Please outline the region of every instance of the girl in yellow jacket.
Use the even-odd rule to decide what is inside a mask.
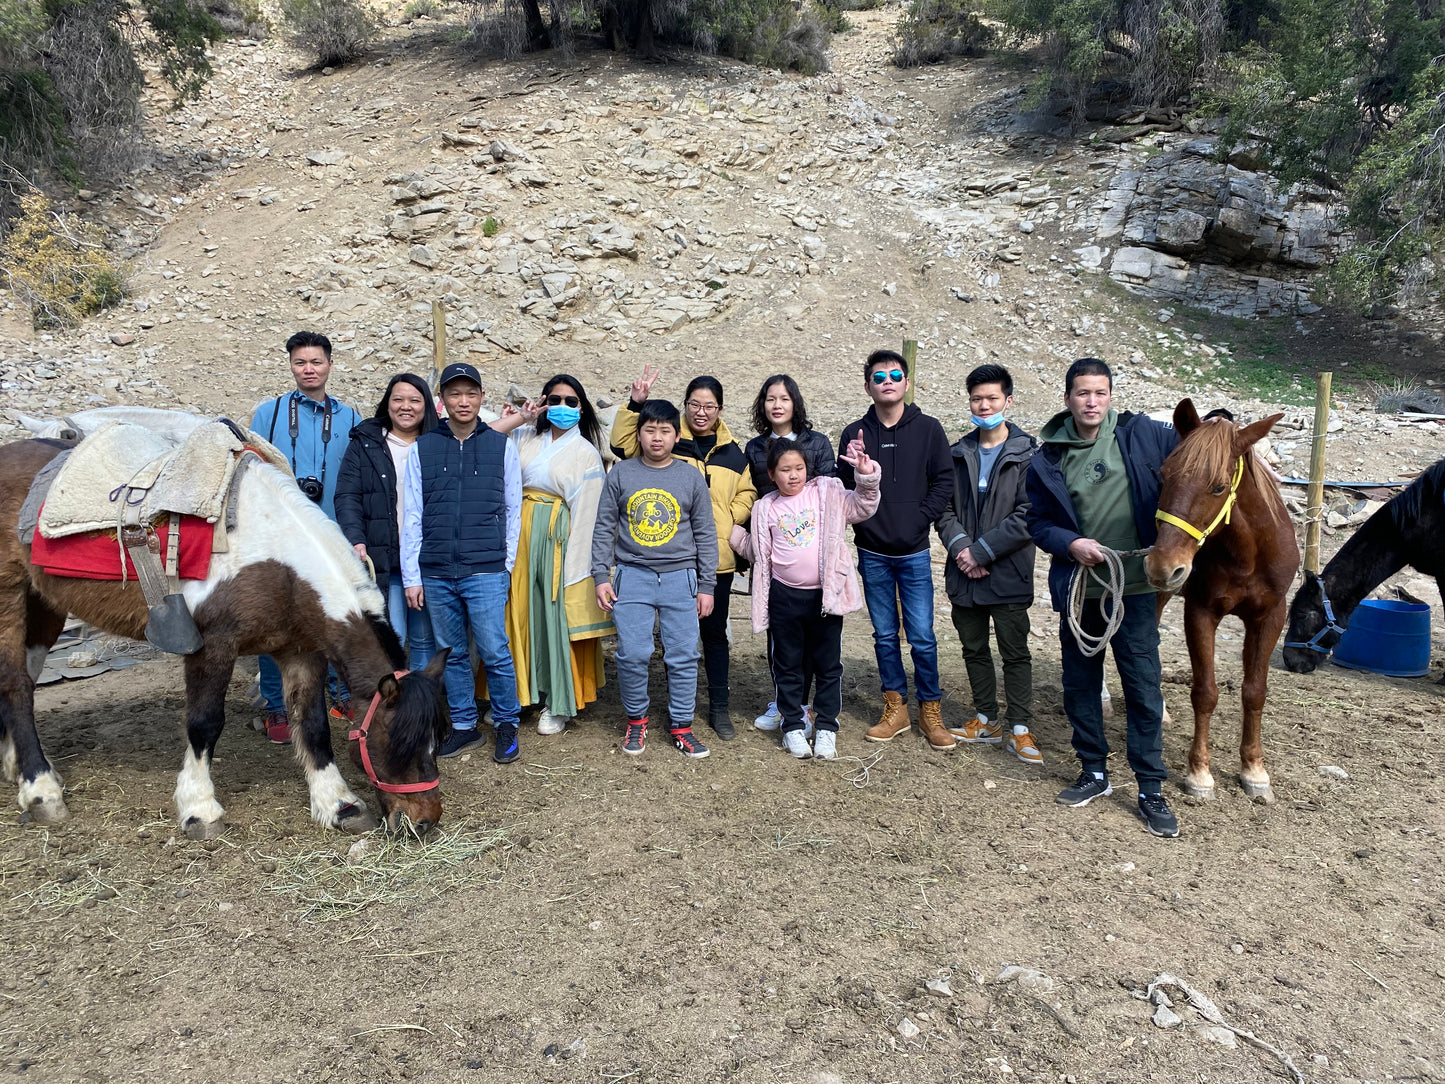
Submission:
[[[713,613],[699,622],[709,693],[709,724],[721,740],[730,740],[736,735],[729,713],[729,648],[727,637],[730,593],[736,567],[734,554],[728,542],[733,527],[746,522],[758,493],[751,479],[748,458],[720,417],[723,401],[723,386],[713,376],[698,376],[690,382],[684,395],[682,429],[672,455],[699,468],[710,491],[719,542],[717,580]],[[633,383],[628,409],[618,411],[610,435],[611,450],[621,459],[638,455],[637,415],[662,371],[645,365],[643,376]]]

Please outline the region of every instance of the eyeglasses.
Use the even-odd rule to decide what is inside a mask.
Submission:
[[[707,414],[716,413],[720,408],[718,404],[714,403],[707,403],[690,399],[684,402],[684,407],[695,413],[702,414]]]
[[[565,396],[556,394],[551,394],[547,396],[546,402],[548,406],[553,406],[566,405],[567,407],[576,408],[579,406],[579,397],[570,395]]]
[[[878,370],[872,373],[871,378],[874,385],[882,385],[886,382],[901,383],[905,378],[905,373],[899,369],[894,369],[889,371]]]

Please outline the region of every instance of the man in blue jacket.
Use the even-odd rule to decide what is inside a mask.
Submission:
[[[1162,462],[1179,441],[1173,427],[1132,413],[1118,414],[1111,405],[1112,372],[1104,360],[1086,358],[1075,361],[1066,372],[1065,411],[1055,416],[1040,432],[1041,448],[1031,459],[1027,483],[1029,531],[1038,547],[1053,556],[1048,581],[1054,611],[1067,611],[1070,574],[1078,565],[1089,569],[1104,562],[1104,550],[1133,551],[1154,544]],[[1139,785],[1138,812],[1152,834],[1168,837],[1178,836],[1178,824],[1161,791],[1167,774],[1162,755],[1162,699],[1156,595],[1144,574],[1142,557],[1125,559],[1122,622],[1110,644],[1125,695],[1127,757]],[[1111,793],[1107,767],[1108,750],[1099,695],[1103,676],[1103,651],[1089,658],[1082,652],[1066,620],[1060,622],[1065,710],[1073,728],[1073,747],[1083,769],[1075,783],[1057,795],[1059,804],[1081,806]],[[1106,625],[1097,584],[1091,584],[1080,623],[1086,635],[1101,635]]]
[[[334,522],[336,482],[352,429],[362,420],[355,410],[325,392],[332,365],[330,340],[324,334],[299,330],[285,342],[296,390],[257,405],[249,428],[264,437],[289,459],[299,486]],[[260,690],[266,704],[265,729],[269,740],[279,745],[289,742],[291,736],[280,671],[270,656],[260,656]],[[328,682],[334,703],[332,715],[351,719],[350,696],[333,671]]]
[[[479,422],[478,414],[484,394],[476,367],[454,362],[443,369],[439,389],[448,417],[438,427],[418,438],[409,452],[404,473],[403,520],[400,539],[402,575],[407,603],[412,609],[428,608],[438,649],[451,649],[444,675],[454,732],[436,752],[442,758],[456,757],[480,740],[475,683],[470,664],[468,633],[474,638],[485,669],[495,731],[494,761],[508,763],[517,760],[519,707],[514,666],[505,628],[505,610],[520,534],[523,477],[515,444],[501,433]]]

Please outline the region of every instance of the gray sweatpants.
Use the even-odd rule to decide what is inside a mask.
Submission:
[[[693,569],[659,573],[637,565],[619,565],[614,574],[614,586],[617,596],[613,616],[618,635],[616,660],[622,704],[630,720],[649,717],[649,663],[654,651],[654,622],[659,618],[669,696],[669,727],[675,729],[692,726],[696,702],[699,629],[697,610],[697,574]]]

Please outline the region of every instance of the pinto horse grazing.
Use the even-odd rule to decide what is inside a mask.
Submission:
[[[282,670],[295,747],[309,786],[311,815],[320,825],[357,832],[376,827],[376,820],[345,782],[334,760],[323,695],[328,657],[361,703],[371,702],[353,755],[372,782],[390,828],[408,819],[421,834],[442,816],[434,749],[451,728],[441,684],[442,655],[422,673],[403,675],[401,647],[383,615],[382,597],[339,530],[282,470],[260,462],[245,470],[235,488],[236,527],[227,533],[228,550],[213,554],[207,579],[182,581],[182,591],[203,639],[202,649],[185,657],[187,745],[175,793],[177,819],[190,838],[213,838],[224,829],[224,811],[216,798],[209,767],[224,723],[224,700],[238,654],[269,653]],[[0,648],[0,758],[8,778],[17,780],[19,805],[32,820],[48,824],[68,817],[61,782],[40,746],[34,719],[34,682],[69,613],[110,633],[142,640],[149,611],[136,583],[54,577],[34,566],[15,528],[28,489],[40,469],[72,443],[41,439],[0,446]]]
[[[1312,673],[1339,641],[1354,609],[1379,584],[1406,565],[1434,578],[1445,596],[1445,458],[1435,463],[1369,518],[1344,544],[1319,575],[1309,572],[1290,606],[1283,660],[1289,670],[1299,673]]]
[[[1242,734],[1240,748],[1242,786],[1246,794],[1272,803],[1274,796],[1264,764],[1260,733],[1270,657],[1285,621],[1288,592],[1300,560],[1293,526],[1274,482],[1252,448],[1283,415],[1277,414],[1241,427],[1223,416],[1201,422],[1190,398],[1177,404],[1173,421],[1182,441],[1165,461],[1158,515],[1159,535],[1144,564],[1150,583],[1162,593],[1180,593],[1184,596],[1186,636],[1192,671],[1191,696],[1195,724],[1184,790],[1199,797],[1213,798],[1214,780],[1210,770],[1209,735],[1211,718],[1218,702],[1214,654],[1217,627],[1225,614],[1237,615],[1245,624]]]

